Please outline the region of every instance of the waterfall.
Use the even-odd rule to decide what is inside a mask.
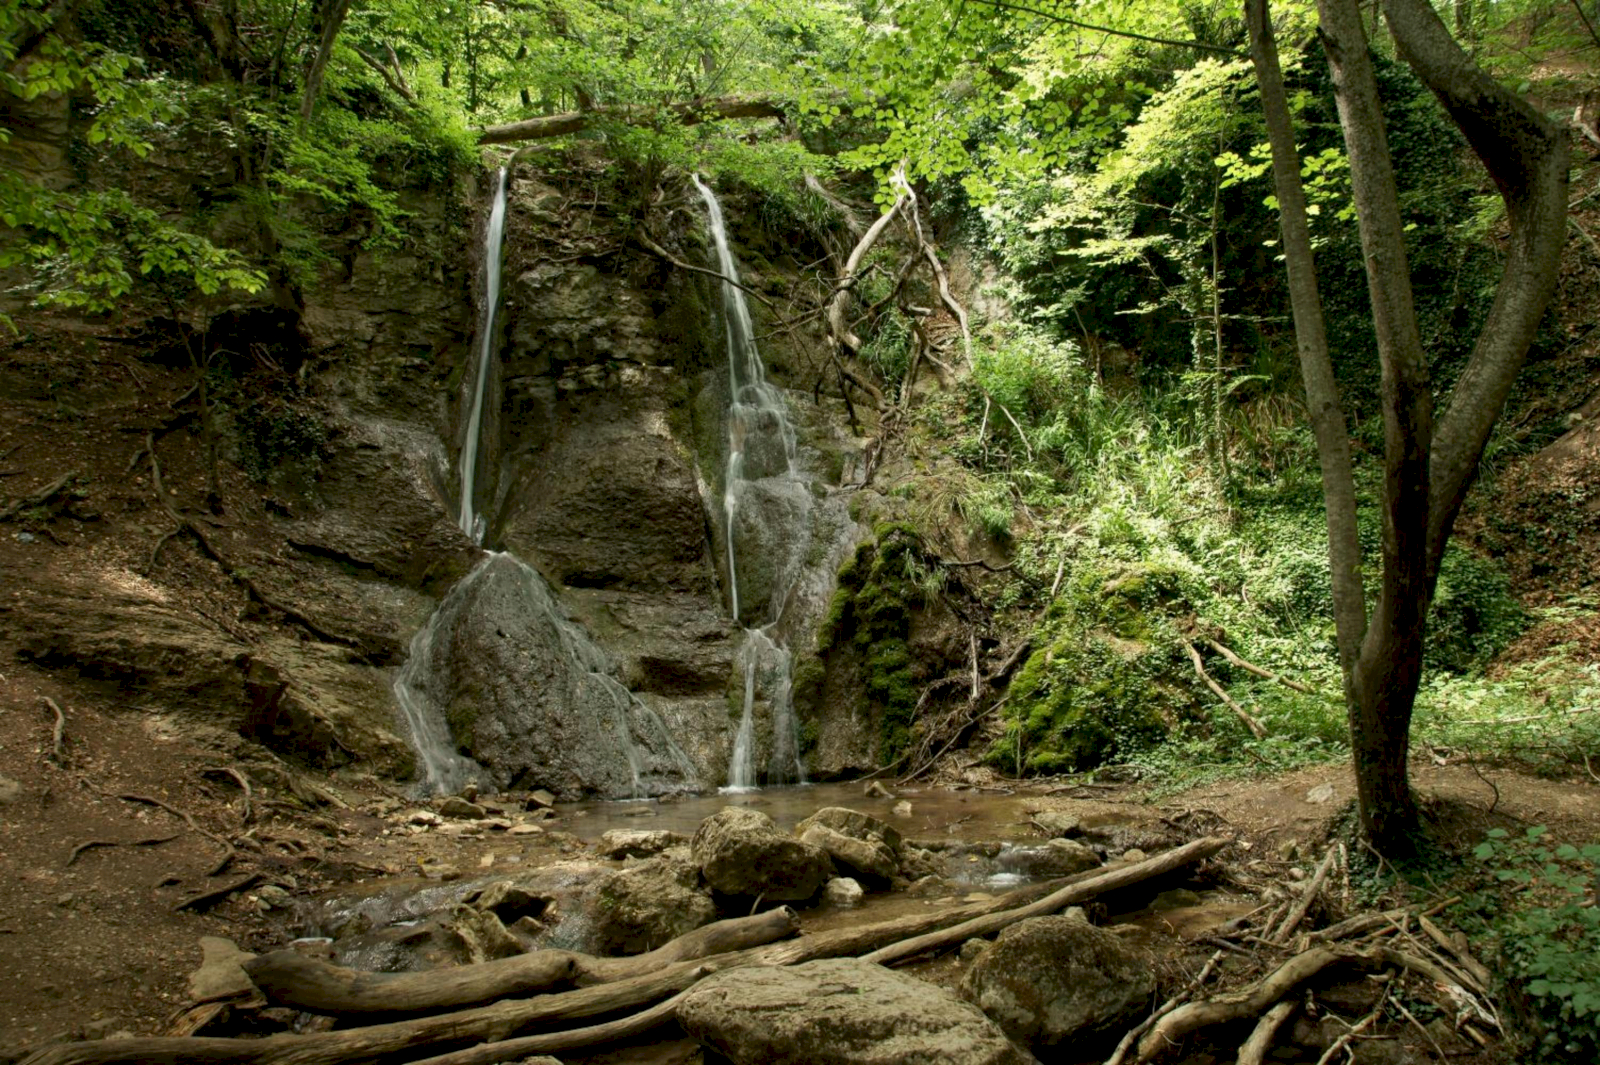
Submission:
[[[809,515],[810,489],[796,473],[796,434],[783,393],[768,382],[755,340],[753,324],[730,247],[720,202],[697,174],[691,179],[705,202],[719,269],[729,364],[728,455],[724,473],[723,510],[730,609],[735,620],[743,624],[736,546],[739,516],[745,495],[756,481],[779,482],[775,492],[792,504],[790,512],[803,527]],[[757,691],[767,693],[773,728],[772,752],[766,772],[769,783],[804,782],[804,769],[799,754],[798,728],[792,705],[791,656],[776,638],[776,626],[784,596],[773,594],[766,624],[747,628],[738,661],[744,675],[744,705],[728,771],[729,790],[746,790],[756,786],[754,722]],[[764,560],[790,581],[797,579],[795,546],[809,535],[808,528],[777,529],[766,541],[790,545],[789,558]]]
[[[485,258],[486,283],[484,324],[480,337],[477,373],[471,408],[460,457],[461,497],[459,511],[459,526],[476,543],[482,544],[486,523],[475,511],[474,503],[476,470],[480,442],[483,411],[495,334],[494,329],[500,294],[504,228],[509,174],[504,166],[498,172],[496,193],[486,231]]]
[[[457,751],[447,710],[460,695],[464,661],[471,661],[470,643],[461,644],[462,635],[476,623],[489,623],[503,639],[502,623],[521,634],[514,654],[528,659],[543,653],[538,681],[559,699],[563,714],[582,715],[584,721],[562,736],[554,762],[585,741],[623,759],[629,783],[608,786],[613,798],[626,786],[628,796],[640,799],[672,778],[693,784],[696,770],[655,713],[615,677],[606,654],[583,629],[566,616],[549,585],[534,568],[508,552],[489,552],[451,589],[410,643],[409,657],[394,679],[393,690],[419,760],[419,790],[429,794],[454,794],[470,781],[488,784],[486,768]],[[501,167],[486,236],[486,310],[478,350],[477,377],[460,458],[460,528],[481,545],[487,524],[474,508],[475,475],[483,430],[483,414],[494,351],[494,326],[500,291],[508,173]],[[480,757],[495,765],[495,754],[479,751]],[[641,752],[638,736],[644,737],[647,747]]]

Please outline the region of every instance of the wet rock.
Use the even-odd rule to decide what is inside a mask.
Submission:
[[[869,798],[893,799],[895,797],[882,782],[874,780],[868,783],[864,789],[864,795]]]
[[[978,1005],[1013,1039],[1047,1047],[1102,1033],[1146,1010],[1156,985],[1150,961],[1111,933],[1088,924],[1080,914],[1031,918],[1007,928],[968,970],[959,988],[963,998]]]
[[[1002,852],[999,863],[1004,870],[1018,873],[1026,877],[1046,879],[1068,876],[1098,867],[1102,862],[1092,849],[1079,841],[1064,839],[1052,839],[1041,847],[1019,847]]]
[[[541,826],[534,824],[524,822],[512,825],[508,830],[508,834],[512,836],[526,836],[541,835],[545,832]]]
[[[470,820],[481,820],[487,816],[486,810],[481,806],[464,798],[456,796],[451,796],[441,801],[438,808],[441,814],[448,817]]]
[[[916,880],[929,876],[948,876],[948,864],[942,855],[908,844],[900,851],[900,875],[909,880]]]
[[[497,915],[492,911],[463,906],[458,908],[448,927],[460,940],[464,954],[469,964],[509,957],[524,953],[527,949],[522,941],[510,933]]]
[[[688,838],[676,832],[667,830],[629,829],[615,829],[605,832],[595,846],[596,852],[602,857],[615,860],[632,857],[649,857],[671,848],[688,844]]]
[[[529,810],[552,808],[556,801],[555,796],[549,791],[545,789],[536,789],[528,794],[524,807]]]
[[[943,989],[882,967],[852,959],[834,959],[781,968],[743,969],[716,974],[695,986],[681,1002],[677,1016],[685,1031],[735,1065],[1026,1065],[1034,1059],[1011,1043],[980,1011]]]
[[[536,892],[523,885],[510,880],[499,880],[468,893],[462,900],[464,904],[480,911],[493,912],[504,923],[511,923],[525,916],[537,918],[543,914],[554,900],[550,896]]]
[[[691,843],[693,859],[710,887],[721,894],[737,896],[762,896],[771,901],[802,901],[812,898],[832,874],[832,862],[825,850],[781,832],[766,814],[743,807],[727,807],[702,822]]]
[[[818,847],[826,852],[841,871],[855,874],[872,881],[885,882],[895,875],[899,866],[892,852],[883,843],[847,836],[821,823],[809,825],[800,836],[802,842]]]
[[[898,857],[904,844],[903,838],[898,829],[877,817],[844,807],[826,807],[819,810],[796,825],[796,834],[802,836],[810,826],[819,824],[851,838],[884,844],[894,857]]]
[[[717,910],[709,891],[700,884],[698,871],[682,848],[652,857],[628,868],[616,871],[597,885],[594,921],[595,950],[608,954],[637,954],[660,947],[670,940],[717,919]]]
[[[894,805],[892,809],[894,816],[908,818],[912,816],[913,812],[912,804],[907,800],[901,800]]]
[[[824,888],[824,899],[828,904],[843,908],[853,907],[860,904],[865,894],[861,886],[856,880],[846,877],[838,877],[828,881]]]
[[[627,691],[615,675],[615,664],[587,633],[571,622],[541,575],[509,554],[491,554],[449,593],[418,640],[402,676],[415,697],[445,716],[453,742],[473,757],[499,786],[531,786],[561,798],[630,798],[692,788],[696,782],[695,772],[656,713]]]

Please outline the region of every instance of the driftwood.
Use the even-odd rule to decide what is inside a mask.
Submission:
[[[24,1065],[345,1065],[438,1046],[502,1042],[533,1028],[561,1026],[661,1003],[714,972],[745,965],[790,965],[823,958],[863,955],[875,961],[873,952],[911,936],[905,957],[928,950],[926,933],[950,925],[971,928],[973,918],[989,913],[1000,919],[994,928],[1145,880],[1217,852],[1229,841],[1206,838],[1121,869],[1094,873],[1014,892],[994,900],[810,936],[699,960],[670,964],[656,972],[587,988],[524,999],[503,1000],[486,1006],[346,1030],[299,1035],[281,1034],[260,1039],[144,1037],[111,1041],[90,1041],[46,1047],[24,1059]],[[550,1034],[551,1043],[518,1042],[514,1052],[503,1046],[481,1048],[482,1056],[463,1052],[440,1059],[453,1065],[491,1061],[580,1045],[554,1042],[582,1036],[569,1031]],[[637,1016],[586,1030],[597,1040],[631,1033],[646,1020]],[[1021,907],[1017,902],[1038,897],[1042,890],[1046,897]],[[668,1015],[646,1010],[656,1024]]]
[[[407,973],[364,972],[331,965],[290,950],[273,951],[244,963],[244,970],[273,1003],[313,1012],[342,1015],[383,1014],[415,1014],[467,1007],[511,997],[581,985],[611,983],[658,971],[672,964],[759,946],[793,935],[800,929],[798,915],[786,906],[748,917],[719,921],[684,934],[652,952],[626,957],[598,957],[562,950],[545,950],[447,970]]]

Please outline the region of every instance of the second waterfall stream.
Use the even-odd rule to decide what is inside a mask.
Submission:
[[[770,709],[772,736],[765,781],[770,784],[804,782],[805,775],[792,699],[792,656],[775,634],[787,586],[798,579],[796,547],[809,536],[810,488],[796,470],[796,434],[783,393],[769,382],[754,337],[754,331],[720,204],[712,190],[696,174],[691,179],[705,202],[720,275],[729,372],[728,442],[722,494],[728,595],[733,618],[746,628],[738,662],[743,672],[743,710],[729,765],[727,790],[742,791],[757,787],[761,779],[756,766],[755,710],[758,694],[765,692]],[[745,625],[746,603],[741,599],[739,563],[744,543],[752,550],[767,549],[759,563],[773,571],[767,613],[755,626]],[[782,507],[744,507],[758,482],[767,496],[778,495],[789,505]],[[775,515],[788,529],[763,528]]]

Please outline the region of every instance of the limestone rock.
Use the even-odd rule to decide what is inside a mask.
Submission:
[[[942,877],[948,874],[948,863],[944,856],[917,846],[905,845],[900,852],[900,875],[908,880],[918,880],[930,876]]]
[[[459,907],[448,928],[460,939],[468,962],[472,964],[514,956],[525,952],[526,948],[521,940],[511,934],[493,910],[480,910],[469,907]]]
[[[1149,960],[1109,932],[1090,925],[1079,915],[1032,917],[1006,929],[972,964],[959,987],[962,997],[977,1005],[1015,1040],[1050,1047],[1074,1039],[1091,1037],[1146,1012],[1156,986]]]
[[[1049,879],[1067,876],[1098,867],[1102,863],[1093,850],[1081,842],[1063,838],[1051,840],[1043,846],[1013,848],[1002,853],[999,861],[1003,869],[1036,879]]]
[[[592,915],[596,951],[608,954],[634,954],[648,951],[716,919],[717,911],[709,891],[699,883],[698,871],[681,850],[662,854],[616,872],[599,882],[595,896],[595,911]]]
[[[913,808],[912,803],[908,800],[901,800],[896,802],[892,809],[893,815],[897,817],[910,818],[913,814]]]
[[[729,970],[712,976],[694,987],[679,1005],[678,1018],[685,1031],[735,1065],[1025,1065],[1035,1059],[1015,1046],[980,1011],[941,988],[876,965],[853,959],[832,959],[790,967]]]
[[[854,838],[819,823],[808,826],[800,837],[802,842],[822,848],[843,872],[854,873],[870,880],[884,882],[893,877],[898,869],[898,864],[888,847],[879,842]]]
[[[1048,810],[1034,813],[1031,817],[1032,823],[1051,838],[1074,837],[1080,835],[1082,831],[1078,815],[1062,811]]]
[[[486,810],[480,805],[458,796],[451,796],[443,800],[439,805],[439,812],[445,816],[470,820],[481,820],[487,816]]]
[[[22,785],[14,779],[0,775],[0,806],[5,806],[18,800],[23,793]]]
[[[203,958],[200,967],[190,974],[188,988],[191,1003],[196,1004],[214,1001],[259,998],[256,987],[243,970],[242,964],[256,956],[242,950],[229,939],[206,936],[199,940]]]
[[[856,880],[846,877],[838,877],[828,881],[824,888],[824,899],[829,904],[843,909],[859,905],[865,895],[861,886]]]
[[[620,859],[632,857],[649,857],[673,847],[681,846],[688,843],[687,837],[669,830],[625,829],[616,829],[605,832],[594,848],[601,857],[612,859]]]
[[[898,829],[877,817],[844,807],[825,807],[796,825],[796,835],[802,835],[812,824],[820,824],[844,835],[858,839],[883,843],[897,859],[905,842]]]
[[[702,822],[691,843],[693,857],[707,883],[719,893],[737,896],[763,896],[770,901],[802,901],[812,898],[832,874],[832,861],[823,849],[781,832],[766,814],[743,807],[727,807]]]

